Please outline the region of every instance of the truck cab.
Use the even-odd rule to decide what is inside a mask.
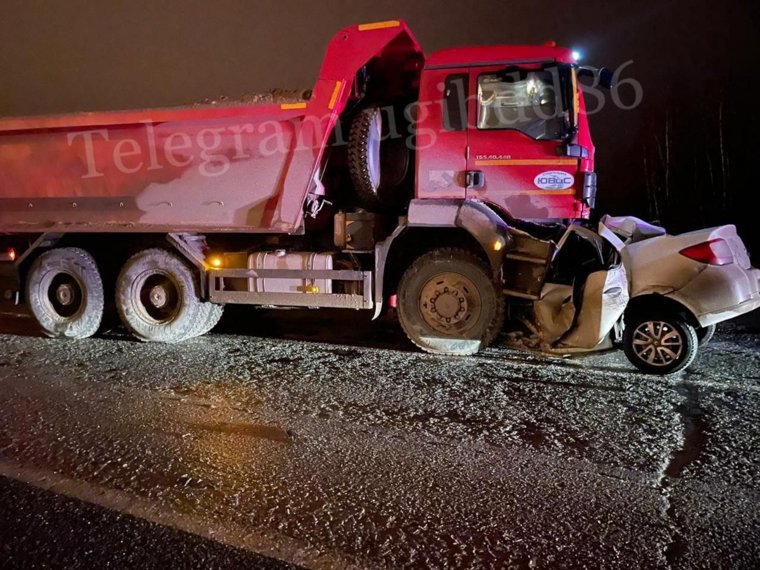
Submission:
[[[482,201],[513,218],[527,220],[551,220],[587,218],[595,198],[594,150],[586,118],[583,94],[578,82],[578,67],[571,50],[548,46],[506,46],[455,48],[436,52],[427,59],[420,79],[420,110],[418,116],[418,135],[416,193],[418,199],[461,199]]]

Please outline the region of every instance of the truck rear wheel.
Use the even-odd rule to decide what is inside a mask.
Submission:
[[[202,334],[206,334],[210,332],[218,325],[222,318],[224,313],[224,305],[210,304],[208,317]]]
[[[196,289],[196,279],[190,267],[179,257],[163,249],[149,249],[140,252],[130,258],[123,267],[117,280],[116,289],[116,304],[122,321],[132,334],[142,341],[174,343],[182,341],[198,333],[199,322],[205,322],[206,314]]]
[[[82,339],[94,335],[98,330],[103,317],[104,303],[104,290],[102,280],[94,258],[87,252],[78,248],[61,248],[48,251],[35,260],[31,267],[26,279],[26,296],[31,312],[47,336],[74,339]]]
[[[220,321],[224,312],[224,307],[225,306],[203,301],[201,311],[202,316],[198,320],[197,325],[191,333],[190,338],[195,337],[202,336],[210,332]]]
[[[403,136],[393,136],[384,120],[383,112],[380,108],[373,106],[360,111],[353,120],[349,137],[349,171],[358,197],[367,208],[374,209],[392,207],[403,200],[402,189],[410,171],[410,153]]]
[[[500,288],[494,283],[488,266],[476,256],[464,250],[444,248],[422,255],[404,273],[398,288],[398,311],[400,324],[411,341],[420,348],[431,353],[455,355],[472,355],[492,343],[503,326],[504,318],[504,299]]]

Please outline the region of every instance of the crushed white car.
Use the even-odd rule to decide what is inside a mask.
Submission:
[[[710,340],[717,324],[760,307],[760,270],[753,268],[747,251],[734,226],[729,225],[671,236],[662,228],[632,217],[605,217],[600,221],[598,233],[579,226],[570,226],[557,244],[538,299],[533,302],[533,318],[530,329],[540,338],[542,350],[573,352],[611,347],[620,341],[630,362],[644,373],[669,374],[683,370],[695,360],[699,347]]]

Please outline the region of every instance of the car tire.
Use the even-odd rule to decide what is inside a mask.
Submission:
[[[116,283],[116,305],[123,324],[137,338],[146,342],[176,343],[191,337],[199,328],[200,323],[206,323],[207,315],[197,291],[197,281],[192,269],[179,257],[163,249],[148,249],[135,254],[123,266]]]
[[[54,338],[81,339],[88,338],[97,332],[102,322],[104,310],[104,286],[95,260],[87,251],[77,248],[59,248],[45,252],[34,261],[26,277],[26,298],[31,312],[40,326],[45,335]]]
[[[623,342],[625,354],[632,364],[644,373],[664,375],[676,373],[685,369],[693,362],[697,355],[699,343],[696,331],[684,318],[676,314],[656,311],[649,311],[635,314],[626,318]]]
[[[349,135],[348,150],[348,160],[349,172],[357,195],[363,206],[371,210],[379,210],[391,208],[399,204],[403,198],[403,189],[410,173],[411,155],[404,138],[389,136],[388,129],[383,116],[383,109],[373,106],[362,110],[354,117]]]
[[[421,255],[403,274],[398,289],[398,315],[401,326],[408,337],[414,344],[426,352],[451,355],[471,355],[491,344],[503,327],[505,308],[504,298],[501,289],[494,283],[489,266],[474,254],[464,250],[449,248],[443,248]]]
[[[697,328],[696,330],[698,341],[700,347],[707,345],[712,339],[716,331],[717,327],[716,325],[709,325],[711,326]]]

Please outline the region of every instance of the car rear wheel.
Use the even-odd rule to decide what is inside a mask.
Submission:
[[[662,375],[676,373],[688,367],[696,357],[699,345],[696,330],[679,315],[657,312],[645,312],[626,319],[625,331],[623,341],[625,354],[631,363],[643,372]]]
[[[43,253],[32,265],[26,279],[26,296],[29,307],[33,315],[46,335],[52,337],[79,339],[90,337],[98,331],[103,317],[104,307],[104,290],[102,281],[95,259],[87,252],[78,248],[59,248]]]
[[[493,281],[489,267],[480,259],[471,253],[458,249],[444,248],[422,255],[405,272],[399,284],[398,293],[398,311],[400,324],[410,340],[424,351],[438,354],[461,355],[473,354],[492,343],[501,329],[504,321],[504,300],[501,290]]]
[[[163,249],[149,249],[137,253],[126,262],[117,280],[116,289],[116,305],[123,323],[137,339],[149,342],[177,343],[198,334],[201,329],[200,323],[206,324],[207,313],[196,289],[196,279],[191,268],[179,257]]]

